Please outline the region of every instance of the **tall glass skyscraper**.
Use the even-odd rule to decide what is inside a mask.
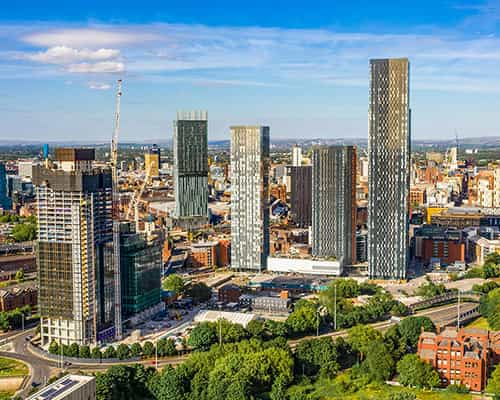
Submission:
[[[350,265],[355,262],[356,254],[356,244],[355,240],[356,226],[356,148],[352,146],[318,146],[313,149],[312,162],[312,255],[316,257],[334,257],[344,265]]]
[[[12,206],[12,204],[11,200],[8,196],[8,190],[6,170],[5,165],[4,163],[0,163],[0,208],[1,208],[5,210],[10,210]]]
[[[369,274],[372,279],[405,279],[408,260],[408,250],[410,163],[410,117],[409,94],[409,60],[405,59],[378,59],[370,61],[371,74],[369,118],[369,140],[368,145],[369,159],[368,246]]]
[[[270,162],[269,153],[270,144],[269,127],[251,126],[236,126],[231,128],[231,230],[231,268],[238,270],[250,270],[259,271],[266,268],[269,251],[269,169]]]
[[[206,221],[208,217],[208,160],[207,156],[208,150],[207,138],[208,128],[208,117],[206,111],[193,111],[189,112],[178,112],[174,125],[173,147],[174,151],[175,211],[175,216],[181,224],[190,225]]]

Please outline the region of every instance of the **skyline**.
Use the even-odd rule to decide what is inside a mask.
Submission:
[[[452,139],[457,131],[460,137],[500,136],[495,117],[500,106],[499,37],[500,1],[426,2],[403,10],[396,9],[388,2],[372,5],[366,1],[344,4],[340,2],[332,6],[320,1],[303,10],[292,5],[280,7],[257,1],[252,10],[232,9],[226,0],[209,7],[189,2],[164,8],[145,4],[139,11],[128,1],[100,6],[98,14],[82,11],[88,7],[70,6],[57,1],[40,8],[30,1],[21,6],[13,5],[0,12],[0,117],[3,121],[0,138],[32,141],[107,141],[111,134],[114,106],[114,81],[124,79],[121,141],[171,140],[172,123],[178,110],[207,109],[209,114],[209,140],[229,139],[230,125],[254,124],[271,126],[274,138],[367,138],[369,58],[409,57],[411,66],[412,137],[417,140],[435,138]]]

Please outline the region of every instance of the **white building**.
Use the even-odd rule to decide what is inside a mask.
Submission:
[[[294,145],[292,148],[292,166],[301,166],[302,164],[302,152],[301,147],[297,146],[299,145]]]
[[[269,251],[269,209],[268,205],[269,193],[269,127],[251,126],[236,126],[231,128],[231,235],[232,239],[231,252],[231,267],[236,270],[247,270],[260,271],[266,267],[266,262]]]
[[[65,375],[56,381],[45,387],[43,389],[27,398],[27,400],[96,400],[96,388],[95,377],[83,375],[70,375]]]
[[[327,275],[340,276],[343,271],[343,267],[340,261],[334,260],[303,259],[291,258],[269,257],[268,260],[268,271],[272,272],[283,273],[313,274],[318,275]]]

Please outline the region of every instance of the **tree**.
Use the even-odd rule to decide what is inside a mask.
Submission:
[[[120,359],[120,360],[124,360],[130,358],[130,350],[127,344],[122,343],[120,344],[119,344],[116,350],[116,357]]]
[[[379,341],[383,339],[381,333],[370,326],[366,325],[357,325],[349,330],[348,335],[348,342],[352,347],[355,351],[359,352],[360,356],[360,360],[363,360],[372,342]]]
[[[180,276],[175,274],[171,274],[166,277],[163,281],[162,286],[165,290],[174,292],[178,295],[180,295],[184,293],[185,285],[183,278]]]
[[[24,281],[24,273],[23,269],[20,269],[16,272],[15,277],[15,278],[17,282],[21,282]]]
[[[116,351],[114,347],[112,346],[108,346],[105,350],[103,354],[103,357],[106,358],[116,358]]]
[[[427,279],[427,282],[418,287],[416,291],[415,290],[416,295],[421,296],[427,299],[432,298],[445,293],[446,289],[444,285],[440,283],[441,284],[436,284],[429,279]]]
[[[94,347],[91,352],[91,358],[96,359],[100,359],[102,358],[102,354],[99,348],[98,347]]]
[[[143,353],[145,357],[150,357],[154,355],[155,353],[155,347],[153,343],[149,341],[146,341],[143,347]]]
[[[487,389],[486,390],[487,392],[495,395],[496,400],[500,399],[500,364],[498,364],[492,374],[488,381]]]
[[[192,331],[189,337],[188,341],[188,345],[195,350],[204,351],[208,350],[212,344],[216,343],[217,337],[215,330],[212,325],[206,322],[203,322],[196,326]]]
[[[399,391],[401,392],[396,392],[392,393],[388,396],[387,400],[415,400],[417,399],[416,395],[412,392],[408,391]]]
[[[258,338],[263,338],[265,331],[264,322],[261,320],[254,319],[249,322],[246,327],[247,332],[253,337]]]
[[[431,365],[423,361],[415,354],[406,354],[397,364],[397,371],[399,375],[399,381],[402,385],[420,388],[433,388],[439,386],[440,380],[438,373],[433,368]]]
[[[59,344],[56,341],[52,340],[49,346],[48,350],[50,354],[59,354],[60,350],[59,348]]]
[[[186,389],[184,383],[171,365],[167,365],[160,374],[155,375],[148,383],[148,388],[157,400],[183,400],[186,393]]]
[[[423,330],[427,332],[435,332],[436,328],[434,324],[430,318],[423,316],[419,317],[409,317],[402,320],[398,325],[398,330],[402,339],[407,346],[408,346],[413,353],[416,349],[420,335]]]
[[[153,373],[153,369],[146,369],[141,365],[128,366],[120,365],[111,367],[104,373],[98,373],[96,376],[96,398],[99,400],[111,400],[120,399],[141,400],[145,398],[152,398],[151,393],[145,384],[152,379]]]
[[[192,284],[189,288],[187,292],[187,293],[193,300],[193,302],[198,303],[207,301],[211,298],[212,294],[212,289],[202,282],[197,282],[199,283]]]
[[[318,326],[319,322],[319,316],[317,312],[317,306],[313,303],[309,302],[295,307],[295,310],[287,317],[286,323],[290,329],[290,331],[296,334],[310,333],[316,330]]]
[[[13,227],[11,235],[16,242],[31,241],[36,238],[36,233],[37,229],[36,224],[28,223],[24,223],[22,224],[18,224]]]
[[[140,357],[142,354],[143,349],[142,348],[140,344],[140,343],[135,342],[137,343],[133,343],[130,347],[130,356],[133,357]]]
[[[91,354],[90,349],[88,345],[82,345],[79,350],[79,357],[82,358],[91,358]]]
[[[380,382],[385,382],[394,374],[395,363],[394,359],[390,353],[388,347],[381,341],[375,341],[370,344],[363,365],[371,381]]]
[[[66,356],[71,357],[78,357],[79,355],[79,345],[76,343],[72,343],[70,346],[66,347],[67,351],[65,352],[64,352]]]

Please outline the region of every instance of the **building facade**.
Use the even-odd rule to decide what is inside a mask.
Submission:
[[[136,233],[130,228],[130,224],[126,223],[121,225],[120,244],[121,285],[122,299],[122,315],[124,319],[143,312],[157,305],[161,302],[161,276],[163,265],[162,257],[163,241],[161,236],[149,236],[143,233]]]
[[[442,386],[447,386],[451,384],[464,385],[469,389],[477,392],[485,389],[489,374],[500,360],[500,332],[490,331],[474,328],[463,328],[458,331],[453,328],[449,328],[439,333],[424,332],[420,335],[417,352],[420,358],[431,364],[437,371],[440,377]]]
[[[39,307],[42,345],[49,344],[52,340],[65,344],[75,343],[82,344],[99,342],[114,338],[115,296],[112,227],[112,182],[110,170],[92,168],[94,149],[56,149],[55,158],[59,168],[34,167],[33,176],[36,191],[38,226],[37,261],[39,292]]]
[[[369,189],[368,212],[369,216],[368,229],[369,234],[368,241],[369,275],[375,279],[405,279],[408,260],[408,249],[410,165],[410,118],[409,95],[409,63],[407,59],[379,59],[370,61],[371,73],[370,87],[369,132],[368,150],[369,156]]]
[[[206,111],[194,111],[190,112],[178,112],[174,125],[173,147],[174,151],[174,180],[175,202],[175,215],[179,220],[181,224],[188,225],[206,222],[208,215],[208,144],[207,140],[208,128],[208,116]]]
[[[11,200],[8,196],[8,192],[7,177],[6,171],[5,164],[0,162],[0,208],[6,210],[10,210],[12,205]]]
[[[312,222],[312,166],[288,166],[288,176],[290,176],[291,186],[290,202],[292,218],[298,227],[307,228],[311,226]]]
[[[313,149],[312,162],[312,256],[322,258],[336,258],[341,264],[350,265],[355,263],[356,253],[356,163],[356,150],[354,146],[321,146]]]
[[[302,151],[301,147],[297,145],[293,145],[292,150],[292,166],[301,166],[302,164]]]
[[[270,161],[269,154],[270,139],[269,127],[253,126],[236,126],[231,128],[231,250],[231,268],[238,270],[250,270],[259,271],[266,268],[269,249],[269,168]]]
[[[154,143],[147,151],[144,156],[145,160],[145,170],[149,178],[154,177],[159,177],[160,163],[161,155],[160,148]]]

